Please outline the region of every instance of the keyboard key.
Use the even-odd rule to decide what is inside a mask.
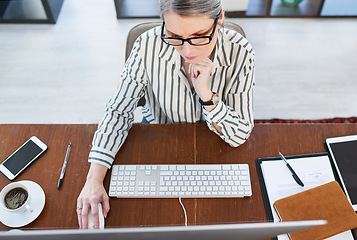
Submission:
[[[224,170],[231,170],[231,166],[229,165],[223,165],[222,168]]]
[[[167,165],[161,165],[160,168],[161,171],[165,171],[169,170],[169,166]]]
[[[244,185],[250,185],[250,182],[248,181],[241,181],[241,184]]]
[[[126,165],[125,170],[128,171],[136,171],[136,165]]]
[[[246,181],[249,180],[249,177],[245,175],[246,176],[239,176],[239,180],[241,180],[242,182],[242,180]]]
[[[173,172],[171,171],[161,171],[160,174],[162,176],[172,176],[173,174]]]
[[[243,164],[239,166],[239,169],[242,170],[248,170],[248,165],[247,164]]]
[[[113,165],[112,170],[112,174],[113,176],[117,176],[118,174],[119,166],[117,165]]]
[[[232,165],[232,170],[238,170],[239,169],[239,165],[235,164]]]
[[[181,171],[184,170],[185,170],[185,166],[183,165],[177,165],[177,170]]]

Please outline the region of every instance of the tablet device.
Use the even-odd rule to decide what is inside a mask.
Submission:
[[[336,168],[337,174],[341,181],[342,187],[346,194],[348,199],[352,205],[355,211],[357,211],[357,135],[352,135],[350,136],[346,136],[330,138],[326,138],[326,145],[330,154],[332,161]]]

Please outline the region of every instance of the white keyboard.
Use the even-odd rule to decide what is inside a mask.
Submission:
[[[128,198],[175,198],[179,197],[188,198],[215,198],[222,197],[226,198],[237,197],[244,197],[252,195],[250,176],[248,164],[193,164],[191,165],[113,165],[112,169],[109,193],[109,197]]]

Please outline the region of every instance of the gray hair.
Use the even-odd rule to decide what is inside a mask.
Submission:
[[[161,18],[163,18],[163,15],[170,10],[179,15],[186,16],[207,15],[214,19],[220,16],[222,12],[222,5],[221,0],[159,0],[159,6]]]

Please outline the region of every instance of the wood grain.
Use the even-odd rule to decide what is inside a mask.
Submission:
[[[134,124],[125,143],[115,159],[115,164],[154,164],[169,163],[186,164],[195,163],[199,164],[212,163],[248,163],[250,168],[253,196],[248,198],[196,199],[182,199],[188,213],[188,225],[222,223],[231,223],[257,221],[266,221],[266,216],[255,164],[256,158],[277,156],[279,150],[285,155],[325,152],[324,140],[328,137],[357,134],[357,124],[260,124],[256,125],[249,139],[241,146],[237,148],[232,148],[213,133],[203,124],[192,125],[188,124],[162,125]],[[26,180],[34,181],[42,186],[46,195],[46,202],[44,210],[35,221],[23,228],[77,228],[77,219],[75,211],[77,198],[84,184],[89,165],[87,161],[93,135],[96,129],[96,125],[46,125],[36,124],[32,125],[2,124],[0,128],[0,159],[4,160],[26,140],[35,135],[48,145],[48,150],[19,176],[15,181]],[[106,227],[123,226],[147,226],[184,225],[184,215],[181,207],[177,199],[122,199],[110,198],[111,210],[106,221]],[[67,146],[71,141],[72,147],[62,188],[58,191],[56,187],[65,155]],[[10,182],[6,177],[0,174],[0,189]],[[109,185],[109,172],[104,182],[107,190]],[[0,223],[0,230],[10,229]]]

